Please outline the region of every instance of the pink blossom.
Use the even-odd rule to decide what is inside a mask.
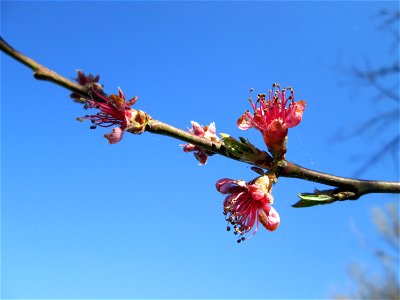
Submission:
[[[224,215],[226,215],[226,220],[233,226],[235,235],[239,234],[238,243],[246,239],[243,235],[251,231],[255,225],[255,229],[250,237],[258,231],[258,221],[268,230],[272,231],[276,229],[280,223],[280,219],[278,214],[272,206],[273,202],[273,197],[270,192],[272,188],[272,183],[266,174],[247,183],[242,180],[236,180],[225,178],[218,180],[216,184],[217,190],[224,194],[228,194],[223,203],[224,209]],[[229,224],[226,230],[230,230]]]
[[[110,144],[115,144],[121,140],[124,132],[128,127],[132,118],[138,113],[130,107],[137,101],[138,97],[135,97],[126,102],[125,95],[120,88],[118,95],[113,94],[108,96],[104,95],[93,89],[92,99],[85,99],[85,108],[95,108],[101,110],[97,114],[91,115],[86,115],[78,120],[86,119],[90,120],[92,123],[91,129],[95,129],[97,126],[104,127],[108,127],[116,125],[120,127],[115,128],[109,133],[105,135]]]
[[[265,99],[266,94],[258,94],[257,104],[250,99],[251,104],[255,113],[253,115],[248,111],[238,119],[237,125],[240,129],[245,130],[253,127],[261,131],[266,144],[271,153],[282,158],[286,151],[286,140],[288,132],[288,129],[296,126],[301,122],[303,113],[305,108],[305,101],[294,102],[294,90],[290,87],[285,89],[281,89],[279,84],[273,84],[273,88],[268,92],[268,99]],[[285,96],[287,91],[289,91],[290,95],[289,97]]]
[[[189,132],[199,137],[204,138],[213,142],[218,142],[220,141],[216,134],[216,129],[214,121],[208,126],[200,126],[198,122],[191,121],[192,129],[189,129]],[[194,152],[194,157],[198,160],[200,165],[206,164],[208,157],[214,154],[213,152],[207,150],[195,145],[191,144],[181,145],[184,152]]]

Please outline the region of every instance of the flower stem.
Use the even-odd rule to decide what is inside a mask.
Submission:
[[[339,200],[356,199],[368,193],[400,193],[400,182],[379,181],[371,180],[361,180],[337,176],[305,168],[291,162],[284,160],[281,164],[277,175],[283,177],[287,177],[316,182],[336,187],[337,188],[330,191]],[[151,120],[146,127],[146,131],[156,134],[166,135],[198,146],[213,152],[232,159],[248,163],[266,169],[270,166],[270,162],[255,161],[253,162],[244,161],[235,156],[231,155],[227,150],[223,142],[212,142],[208,140],[194,135],[190,133],[157,120]],[[34,71],[34,77],[37,79],[51,82],[61,86],[71,91],[87,97],[89,91],[85,87],[74,82],[62,76],[38,63],[10,46],[5,40],[0,37],[0,49],[10,56],[28,67]]]

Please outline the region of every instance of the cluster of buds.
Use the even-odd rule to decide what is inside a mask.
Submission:
[[[216,187],[218,191],[224,194],[228,194],[223,204],[224,210],[224,214],[228,223],[227,230],[230,231],[232,225],[234,234],[239,236],[237,242],[240,243],[246,239],[245,234],[250,232],[254,228],[255,228],[250,237],[254,235],[258,229],[258,223],[261,223],[268,231],[273,231],[279,226],[280,220],[279,216],[275,209],[271,206],[273,203],[273,197],[271,193],[274,178],[270,175],[262,175],[247,183],[242,180],[236,180],[225,178],[217,180]]]
[[[212,142],[220,142],[220,139],[217,137],[215,123],[213,122],[208,126],[201,126],[199,123],[192,121],[192,129],[189,129],[189,132],[199,137],[203,138]],[[181,145],[184,152],[194,152],[195,158],[199,161],[199,165],[203,165],[207,163],[208,157],[213,155],[214,153],[198,146],[191,144]]]

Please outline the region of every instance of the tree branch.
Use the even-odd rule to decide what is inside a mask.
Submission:
[[[49,69],[38,63],[32,59],[26,56],[12,47],[0,36],[0,49],[4,52],[10,56],[28,67],[34,71],[34,77],[39,80],[49,81],[61,86],[69,90],[82,96],[88,97],[89,90],[85,87],[68,79]]]
[[[395,182],[368,180],[360,180],[332,175],[305,168],[291,162],[285,160],[280,162],[277,168],[277,176],[294,178],[321,183],[335,187],[335,189],[323,191],[317,191],[313,194],[308,195],[329,196],[329,199],[325,197],[325,202],[317,204],[322,204],[351,199],[352,200],[357,199],[363,195],[370,193],[400,193],[400,182]],[[227,148],[223,141],[217,142],[213,142],[167,124],[156,120],[150,120],[146,126],[146,131],[156,134],[166,135],[198,146],[216,154],[222,155],[229,158],[251,164],[268,170],[272,165],[266,152],[257,149],[262,155],[263,159],[255,159],[251,161],[239,157],[232,154]],[[50,81],[84,97],[89,97],[89,89],[70,80],[45,67],[11,47],[11,46],[0,37],[0,49],[10,56],[28,67],[34,71],[34,78],[41,80]]]

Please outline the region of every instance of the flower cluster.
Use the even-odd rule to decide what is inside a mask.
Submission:
[[[249,98],[254,112],[252,115],[248,110],[241,116],[237,122],[238,127],[243,130],[246,130],[253,127],[261,131],[266,145],[273,156],[279,159],[283,159],[286,152],[286,145],[288,129],[296,126],[301,122],[303,113],[305,108],[305,101],[294,102],[294,90],[290,87],[285,89],[281,89],[280,85],[274,83],[271,91],[269,91],[267,100],[265,94],[258,94],[258,98],[256,104]],[[289,98],[285,93],[290,93]]]
[[[188,131],[197,136],[208,140],[214,142],[219,142],[220,140],[216,134],[216,129],[214,121],[208,126],[201,126],[199,123],[192,121],[192,128]],[[208,156],[212,156],[214,153],[195,145],[191,144],[181,145],[184,152],[194,152],[194,157],[198,160],[200,165],[205,165],[208,159]]]
[[[275,209],[271,206],[273,203],[273,197],[271,193],[273,179],[268,177],[268,175],[263,175],[247,183],[242,180],[236,180],[225,178],[218,180],[216,184],[217,190],[224,194],[228,194],[223,204],[224,208],[224,214],[228,222],[234,229],[233,233],[239,236],[238,243],[246,239],[245,234],[251,231],[255,225],[255,229],[250,237],[258,231],[258,221],[268,230],[273,231],[279,226],[280,220],[279,216]],[[228,225],[226,230],[230,231],[231,227]]]
[[[85,108],[95,108],[101,111],[96,114],[92,115],[87,115],[81,118],[78,118],[79,121],[83,121],[83,119],[89,119],[92,123],[91,129],[95,129],[97,126],[104,127],[110,127],[116,125],[120,127],[115,127],[110,133],[104,135],[108,140],[110,144],[114,144],[118,142],[122,139],[123,133],[127,130],[133,133],[137,133],[138,134],[143,132],[147,123],[151,118],[145,112],[138,110],[138,111],[131,108],[134,105],[138,98],[137,96],[127,101],[124,94],[120,88],[119,89],[118,95],[113,94],[108,96],[102,94],[94,89],[93,90],[92,99],[85,99]]]

